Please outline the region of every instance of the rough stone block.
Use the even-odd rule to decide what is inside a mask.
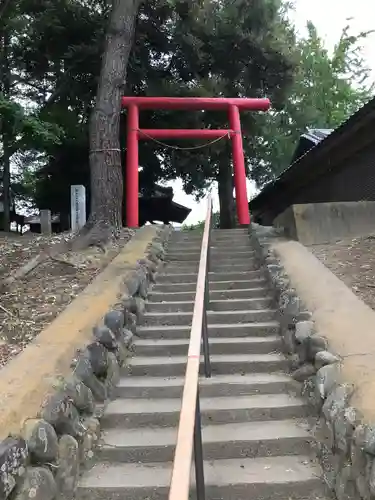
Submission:
[[[316,424],[314,433],[316,438],[327,447],[331,452],[334,448],[335,444],[335,438],[333,426],[332,424],[323,418],[319,418]]]
[[[350,463],[346,463],[343,467],[341,467],[337,474],[335,485],[335,492],[338,500],[352,500],[357,498],[356,486],[354,480],[353,482],[352,469]]]
[[[371,466],[372,462],[369,455],[364,452],[360,447],[355,444],[354,439],[351,444],[350,451],[350,457],[352,465],[353,475],[355,479],[357,488],[359,493],[362,498],[366,500],[370,500],[371,496],[370,485],[370,480]]]
[[[375,495],[375,459],[372,458],[369,463],[366,472],[367,472],[366,477],[368,481],[369,489],[372,496],[372,499]]]
[[[283,350],[285,354],[287,354],[291,355],[295,353],[295,333],[293,329],[288,328],[284,331],[282,336],[283,342]]]
[[[144,314],[146,308],[144,299],[140,297],[135,297],[131,298],[130,312],[134,314],[136,314],[135,315],[137,319],[137,323],[140,323],[143,319]]]
[[[95,326],[93,329],[93,334],[96,340],[108,350],[112,352],[116,351],[118,346],[117,345],[116,338],[113,332],[106,326]]]
[[[133,272],[131,273],[125,277],[124,283],[127,289],[129,295],[132,296],[136,295],[139,289],[141,278],[138,274],[137,272]]]
[[[133,335],[136,335],[137,320],[136,315],[130,312],[127,312],[125,316],[125,327],[133,333]]]
[[[59,492],[67,499],[73,498],[77,485],[79,473],[79,448],[77,440],[70,435],[62,435],[59,442],[58,468],[56,474],[56,482]]]
[[[107,391],[106,386],[94,375],[90,360],[89,360],[86,352],[79,353],[77,358],[73,361],[72,366],[74,370],[74,375],[80,380],[91,390],[94,397],[95,401],[104,402],[107,398]]]
[[[301,363],[298,354],[292,354],[292,355],[288,357],[289,362],[292,370],[296,370],[300,367]]]
[[[94,456],[94,450],[97,445],[99,441],[100,435],[100,423],[98,419],[93,417],[88,417],[83,420],[82,423],[86,430],[84,435],[80,441],[79,445],[80,461],[83,464],[87,467],[92,460]]]
[[[312,314],[310,311],[306,310],[301,310],[298,314],[296,319],[298,320],[296,321],[311,321],[312,319]]]
[[[369,425],[359,424],[356,428],[353,434],[353,437],[355,444],[367,453],[375,457],[375,428]]]
[[[324,366],[334,364],[339,362],[340,360],[341,359],[328,351],[324,350],[323,351],[319,351],[315,356],[315,365],[318,370]]]
[[[323,473],[323,478],[331,490],[335,489],[336,482],[338,473],[340,469],[341,463],[340,456],[333,454],[331,448],[327,446],[323,443],[320,443],[318,454],[318,458],[322,467]]]
[[[122,335],[123,341],[125,345],[127,348],[131,345],[133,338],[133,333],[129,330],[125,328],[122,331]]]
[[[74,405],[81,413],[90,415],[94,413],[95,403],[94,397],[90,388],[85,385],[76,375],[71,375],[65,379],[60,379],[58,386],[57,384],[58,389],[66,394],[71,400]]]
[[[359,418],[356,410],[352,407],[348,407],[338,411],[338,412],[334,421],[333,424],[335,436],[335,445],[336,449],[347,455],[350,450],[350,444],[352,440],[353,433],[356,426],[359,422]]]
[[[108,351],[113,353],[121,366],[124,363],[126,358],[126,351],[125,346],[121,340],[121,339],[117,340],[115,336],[109,328],[105,326],[94,327],[94,335],[97,339]]]
[[[348,404],[351,396],[353,392],[353,386],[347,384],[343,384],[334,388],[325,401],[322,410],[327,420],[332,422],[336,417],[340,411],[344,409]]]
[[[119,311],[112,310],[107,313],[104,317],[104,325],[111,330],[117,340],[120,337],[121,331],[124,326],[125,322],[125,317],[123,313]],[[125,300],[129,297],[126,296],[124,300]]]
[[[310,337],[306,340],[307,352],[307,357],[309,361],[315,361],[315,357],[318,352],[327,350],[328,348],[328,343],[326,339],[318,335],[315,335]]]
[[[314,323],[311,321],[298,321],[295,326],[295,337],[297,342],[301,344],[305,342],[308,338],[314,335]]]
[[[18,438],[8,437],[0,443],[0,498],[7,498],[16,486],[16,480],[20,480],[20,477],[25,473],[25,469],[28,457],[28,452],[27,445],[24,439]]]
[[[26,441],[30,456],[30,459],[33,464],[43,464],[47,462],[53,462],[57,459],[58,453],[58,437],[52,425],[46,421],[41,419],[29,419],[24,422],[22,429],[22,436]]]
[[[108,351],[103,345],[98,342],[94,342],[89,344],[86,349],[88,353],[88,357],[90,361],[93,372],[98,378],[105,378],[107,373],[108,365]]]
[[[327,365],[319,369],[316,375],[316,386],[320,395],[321,399],[326,399],[328,395],[339,382],[340,371],[340,367],[336,363],[331,365]]]
[[[313,375],[305,380],[304,379],[302,391],[302,396],[306,398],[311,406],[320,411],[322,404],[322,403],[321,399],[316,397],[315,378]]]
[[[113,393],[115,388],[119,381],[120,377],[120,370],[119,365],[116,358],[113,353],[108,353],[108,370],[107,374],[106,383],[108,394],[110,397]]]
[[[138,292],[139,298],[143,299],[144,300],[148,297],[149,282],[146,276],[145,277],[142,281],[141,281]]]
[[[146,258],[145,258],[138,260],[139,265],[142,266],[146,267],[150,281],[153,276],[154,272],[155,274],[157,270],[157,267],[155,263],[150,260]]]
[[[52,500],[56,497],[58,490],[53,474],[48,468],[42,467],[27,467],[24,479],[17,488],[14,496],[11,500]]]
[[[302,382],[312,376],[316,374],[316,369],[313,365],[309,364],[305,364],[296,370],[292,373],[292,377],[297,381]]]
[[[48,398],[43,405],[41,412],[41,418],[51,424],[59,435],[65,434],[69,434],[73,436],[79,436],[83,435],[84,429],[82,426],[77,408],[73,404],[71,399],[65,394],[61,392],[48,397]]]

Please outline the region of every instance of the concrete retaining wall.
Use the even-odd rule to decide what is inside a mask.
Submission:
[[[16,500],[52,500],[73,498],[80,470],[89,464],[100,435],[100,418],[113,393],[120,376],[120,369],[125,363],[138,322],[142,319],[148,288],[154,280],[154,274],[165,253],[164,247],[170,232],[168,227],[147,226],[139,230],[132,239],[102,273],[17,357],[0,372],[0,439],[0,498]]]
[[[370,500],[375,494],[375,312],[361,301],[337,278],[305,248],[297,242],[283,240],[274,229],[253,225],[250,232],[259,260],[265,264],[279,304],[281,329],[285,354],[289,358],[293,377],[301,383],[302,394],[307,398],[318,415],[314,428],[317,439],[317,451],[324,473],[325,480],[339,500],[358,499]]]
[[[274,219],[274,226],[280,228],[284,228],[287,237],[297,240],[306,245],[320,244],[335,241],[347,237],[354,237],[368,234],[375,231],[375,202],[371,201],[361,201],[357,202],[316,203],[312,204],[297,204],[290,207]]]

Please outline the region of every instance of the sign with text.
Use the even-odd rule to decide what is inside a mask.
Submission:
[[[71,228],[73,232],[77,232],[85,225],[86,221],[86,196],[85,187],[82,185],[71,185]]]

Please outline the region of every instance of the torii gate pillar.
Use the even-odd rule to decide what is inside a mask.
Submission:
[[[139,189],[138,170],[139,166],[138,153],[138,141],[146,139],[213,139],[227,136],[232,142],[233,161],[237,214],[240,225],[250,225],[250,219],[247,196],[246,181],[246,175],[240,119],[240,110],[265,111],[269,109],[271,102],[267,99],[233,98],[183,98],[161,97],[122,97],[122,106],[128,108],[127,127],[127,153],[126,176],[126,222],[128,227],[139,227],[139,202],[138,197]],[[139,109],[158,109],[205,110],[227,110],[230,129],[225,129],[143,129],[139,128]]]

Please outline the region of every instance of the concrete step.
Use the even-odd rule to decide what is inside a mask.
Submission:
[[[201,416],[203,425],[233,423],[255,421],[280,420],[306,417],[309,413],[309,407],[301,399],[285,394],[271,394],[264,395],[205,398],[201,398]],[[169,427],[178,425],[181,403],[180,398],[156,399],[115,399],[109,403],[101,420],[103,426],[108,428]]]
[[[210,272],[219,272],[223,273],[234,272],[246,272],[259,270],[259,266],[257,263],[250,261],[244,261],[240,263],[233,263],[223,264],[213,261],[210,266]],[[198,262],[190,263],[186,264],[185,262],[172,262],[168,264],[163,268],[163,272],[170,274],[187,274],[194,273],[198,272],[199,264]]]
[[[231,257],[238,259],[252,259],[256,256],[249,248],[241,246],[240,247],[234,246],[234,243],[232,241],[231,246],[225,247],[211,247],[210,254],[212,259],[224,257],[228,258]],[[195,262],[199,262],[201,249],[191,250],[179,248],[175,250],[168,249],[166,257],[166,262],[178,261]]]
[[[208,425],[202,428],[202,435],[205,460],[231,459],[244,457],[251,458],[271,456],[308,454],[311,446],[311,436],[304,425],[292,420],[253,422],[213,425]],[[128,462],[168,462],[173,460],[177,437],[177,427],[166,428],[136,429],[110,429],[103,432],[99,456],[99,461]]]
[[[271,297],[264,297],[260,298],[238,299],[229,299],[211,300],[208,306],[208,311],[226,311],[249,310],[251,311],[256,310],[263,310],[271,307],[273,301]],[[165,313],[174,312],[192,312],[194,308],[194,301],[171,301],[167,302],[148,302],[145,309],[149,312]]]
[[[253,256],[248,254],[245,256],[241,256],[233,255],[235,256],[227,255],[213,255],[211,259],[211,265],[240,265],[244,263],[250,263],[255,265],[259,261]],[[199,259],[195,261],[173,261],[169,262],[166,256],[165,265],[172,266],[176,266],[180,265],[186,267],[193,267],[199,264]]]
[[[258,278],[250,278],[239,280],[235,280],[225,279],[221,281],[210,281],[210,291],[229,291],[233,289],[247,289],[251,288],[268,287],[267,277],[263,276]],[[162,293],[196,291],[196,276],[193,281],[187,282],[176,282],[178,283],[162,282],[158,281],[152,288],[152,292],[158,292]]]
[[[231,244],[235,243],[237,247],[244,247],[251,251],[255,251],[251,244],[249,237],[242,235],[243,236],[230,237],[228,236],[224,238],[210,238],[210,248],[219,248],[224,247],[230,249]],[[167,250],[178,248],[182,248],[185,252],[189,248],[195,248],[200,250],[202,243],[202,239],[195,239],[193,240],[182,240],[170,241],[167,246]]]
[[[287,392],[291,390],[295,387],[295,382],[290,376],[283,373],[262,374],[256,373],[239,375],[238,374],[220,375],[209,378],[201,377],[199,384],[201,397],[205,398],[218,397],[229,397],[262,394],[269,394]],[[181,398],[184,382],[184,377],[146,377],[122,376],[116,390],[117,397],[122,398]]]
[[[209,324],[208,327],[209,338],[220,338],[233,336],[238,337],[258,336],[273,335],[279,333],[280,326],[278,322],[274,321],[268,321],[266,322],[240,323],[216,324]],[[167,339],[190,338],[190,331],[191,325],[166,325],[162,326],[142,326],[136,330],[140,338],[149,339]]]
[[[267,281],[265,277],[260,277],[262,278],[235,280],[211,281],[210,284],[210,292],[215,291],[224,291],[254,288],[264,287],[268,285]],[[152,287],[152,292],[163,292],[171,293],[177,292],[196,291],[196,280],[189,282],[172,283],[168,282],[160,283],[160,281]]]
[[[249,238],[249,233],[247,230],[239,229],[233,230],[211,230],[211,240],[220,240],[228,238],[239,238],[244,237]],[[201,240],[203,237],[203,231],[198,232],[176,232],[171,234],[169,241],[190,241]]]
[[[208,324],[214,324],[238,323],[261,322],[275,320],[276,311],[272,309],[265,309],[263,310],[216,311],[208,311],[207,314]],[[191,325],[192,321],[192,312],[176,312],[164,313],[146,312],[144,315],[144,324],[147,326],[161,326],[172,325],[176,326],[181,325]]]
[[[250,242],[250,238],[248,234],[244,233],[240,234],[218,234],[212,233],[210,239],[211,244],[216,244],[225,243],[231,241],[241,242],[245,244]],[[170,243],[178,243],[182,244],[187,243],[201,243],[202,239],[201,235],[194,238],[177,238],[179,239],[174,238],[170,239]]]
[[[256,287],[258,288],[222,290],[210,290],[210,300],[239,299],[257,298],[267,296],[269,292],[268,288],[264,287]],[[188,291],[179,291],[163,293],[163,292],[152,291],[148,298],[149,302],[183,301],[194,301],[196,291],[194,286],[194,290]]]
[[[232,241],[226,244],[220,244],[217,246],[210,245],[210,254],[213,259],[228,258],[234,258],[238,259],[249,258],[255,258],[256,255],[250,244],[244,245],[238,245],[234,246]],[[199,255],[200,257],[201,246],[187,246],[189,245],[179,246],[174,245],[172,246],[168,246],[167,251],[167,260],[168,258],[168,254],[180,255],[184,253]]]
[[[219,374],[240,373],[266,373],[277,372],[287,368],[288,364],[286,359],[282,354],[274,353],[268,354],[216,354],[210,356],[213,375]],[[126,368],[133,376],[152,376],[163,377],[180,376],[184,374],[186,370],[187,353],[181,356],[136,356],[130,359]],[[203,357],[202,356],[201,369],[201,373],[204,373]]]
[[[224,338],[213,338],[209,339],[210,349],[210,354],[214,355],[227,354],[266,354],[277,350],[281,350],[281,336],[275,336],[256,337]],[[182,356],[187,354],[189,343],[189,339],[159,339],[155,340],[149,339],[135,339],[135,350],[136,356]]]
[[[254,270],[256,271],[238,272],[228,272],[224,273],[218,272],[209,272],[208,274],[210,282],[223,281],[230,281],[258,279],[264,276],[264,270]],[[164,272],[162,273],[157,273],[156,279],[158,283],[186,283],[191,282],[196,283],[197,279],[197,272],[193,273],[185,274],[180,273],[174,274]]]
[[[207,500],[247,500],[254,498],[265,500],[283,500],[287,499],[300,500],[311,498],[317,499],[324,498],[328,491],[320,477],[321,473],[321,468],[306,455],[293,456],[249,458],[207,461],[204,462],[204,470]],[[142,499],[155,500],[167,500],[169,491],[172,466],[171,462],[147,464],[97,464],[81,478],[77,493],[80,500],[138,500]],[[195,480],[192,466],[191,481],[191,488],[195,490]]]

